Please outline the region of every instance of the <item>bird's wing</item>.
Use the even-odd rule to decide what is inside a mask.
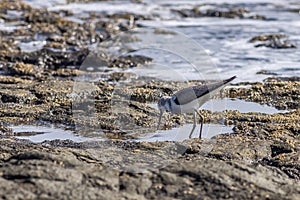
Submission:
[[[183,105],[188,103],[202,96],[203,96],[209,92],[207,85],[202,85],[198,86],[194,86],[186,88],[183,89],[175,93],[172,97],[172,98],[177,105]]]
[[[214,83],[200,85],[198,86],[193,86],[186,88],[183,89],[175,93],[172,97],[172,98],[177,105],[183,105],[195,100],[207,94],[223,87],[228,83],[237,77],[235,77],[235,76],[228,79]]]

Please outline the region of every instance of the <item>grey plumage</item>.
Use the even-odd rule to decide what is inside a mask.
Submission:
[[[198,111],[199,108],[215,94],[226,86],[231,81],[237,77],[235,76],[231,77],[231,78],[221,81],[213,83],[200,85],[188,87],[181,90],[177,92],[170,97],[163,97],[158,100],[158,107],[160,111],[159,119],[157,129],[158,129],[160,124],[163,113],[165,111],[171,112],[172,114],[193,113],[194,121],[193,127],[189,137],[191,137],[194,130],[196,126],[196,115],[200,116],[200,133],[199,138],[201,138],[203,123],[204,119],[202,115]]]
[[[190,86],[192,87],[185,88],[177,92],[171,97],[177,105],[183,105],[188,103],[203,96],[216,89],[228,83],[237,77],[235,76],[232,77],[223,81],[218,82],[204,85]]]

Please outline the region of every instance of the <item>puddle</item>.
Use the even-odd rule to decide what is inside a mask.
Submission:
[[[20,42],[18,45],[20,48],[22,52],[26,52],[28,53],[40,50],[43,48],[46,43],[46,41],[31,41],[29,42]]]
[[[234,99],[227,98],[223,99],[214,99],[209,101],[202,106],[201,109],[207,110],[211,110],[213,112],[219,112],[227,110],[237,110],[242,113],[246,113],[253,112],[269,114],[284,113],[288,111],[284,110],[279,110],[274,107],[266,105],[262,105],[258,103],[245,101],[246,100]]]
[[[9,23],[5,23],[1,21],[0,22],[0,30],[3,31],[10,33],[18,29],[20,29],[20,27],[15,26],[18,25],[17,23],[13,22]]]
[[[207,110],[209,110],[213,112],[221,112],[227,110],[237,110],[242,113],[246,113],[253,112],[268,114],[285,113],[289,111],[283,110],[279,110],[274,107],[266,105],[262,105],[258,103],[245,101],[246,100],[235,99],[225,98],[223,99],[213,99],[205,103],[200,109]],[[155,109],[158,109],[156,103],[149,103],[148,106]]]
[[[148,134],[133,141],[142,142],[148,142],[169,141],[182,141],[188,139],[193,126],[193,124],[186,124],[178,128],[174,128],[169,130],[160,130],[154,133]],[[208,138],[208,139],[220,134],[229,133],[233,133],[233,130],[232,130],[234,126],[228,126],[217,124],[203,124],[202,137],[203,138]],[[193,133],[192,138],[197,138],[199,137],[200,125],[197,125]]]
[[[21,139],[25,139],[35,143],[40,143],[47,140],[71,140],[75,142],[96,141],[103,140],[107,140],[99,137],[84,137],[76,134],[72,131],[61,128],[57,128],[53,126],[46,126],[24,125],[19,126],[14,126],[13,130],[16,135],[15,138]],[[186,124],[180,127],[167,130],[160,130],[154,133],[147,134],[142,137],[130,141],[142,142],[173,141],[182,141],[189,138],[189,134],[192,129],[193,124]],[[224,133],[233,133],[233,126],[229,126],[214,124],[204,124],[203,127],[202,138],[210,138],[217,135]],[[199,136],[200,126],[198,124],[191,138],[196,138]]]
[[[100,138],[90,137],[86,137],[80,136],[76,134],[72,131],[63,129],[64,128],[57,128],[53,126],[44,126],[24,125],[19,125],[21,126],[16,126],[12,127],[15,134],[19,135],[23,135],[21,136],[16,136],[16,138],[21,139],[27,139],[33,142],[38,143],[42,142],[46,140],[57,140],[55,139],[64,140],[71,140],[75,142],[80,142],[89,141],[100,140]]]

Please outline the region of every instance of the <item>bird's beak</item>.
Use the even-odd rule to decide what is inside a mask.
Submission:
[[[159,120],[158,121],[157,130],[158,130],[160,125],[163,113],[163,110],[160,110]]]

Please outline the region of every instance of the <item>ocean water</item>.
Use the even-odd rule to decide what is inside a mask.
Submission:
[[[252,37],[263,34],[285,34],[292,43],[299,46],[300,34],[300,13],[288,11],[300,9],[300,2],[296,0],[234,0],[221,0],[217,1],[207,0],[185,0],[181,1],[159,0],[143,0],[138,3],[131,1],[99,1],[87,3],[75,3],[67,4],[65,0],[52,0],[44,3],[36,0],[24,0],[32,5],[38,7],[46,7],[50,10],[71,10],[76,14],[69,19],[79,21],[81,16],[90,12],[106,13],[110,14],[127,12],[145,16],[150,16],[152,20],[141,20],[137,21],[139,28],[123,34],[135,34],[142,40],[134,44],[125,44],[137,49],[136,53],[152,57],[155,61],[146,69],[131,69],[135,73],[143,75],[147,74],[164,79],[182,80],[205,79],[222,79],[237,74],[236,82],[245,81],[261,81],[270,75],[256,73],[264,70],[278,76],[300,76],[300,50],[296,49],[274,49],[263,47],[255,48],[253,43],[248,42]],[[241,8],[247,8],[253,14],[263,15],[269,20],[249,19],[235,19],[209,17],[193,18],[182,18],[171,10],[176,9],[190,9],[196,6],[202,10],[214,8],[220,10],[226,7]],[[155,34],[156,29],[173,32],[176,34]]]

